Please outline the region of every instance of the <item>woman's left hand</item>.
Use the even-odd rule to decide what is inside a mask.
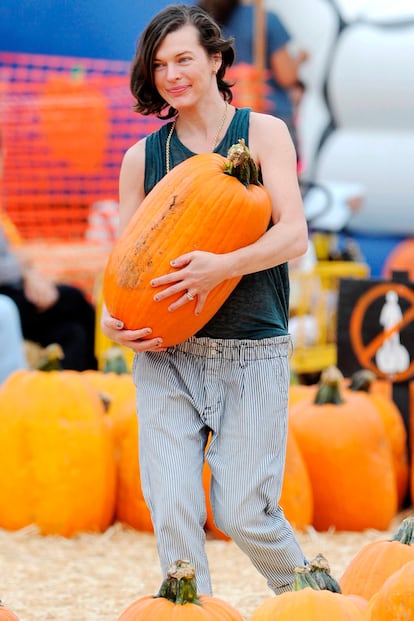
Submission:
[[[179,298],[168,307],[168,311],[174,311],[197,298],[195,309],[195,314],[200,314],[210,291],[229,276],[225,271],[226,265],[225,256],[203,251],[192,251],[176,258],[170,262],[175,271],[153,279],[151,285],[155,288],[166,287],[154,295],[154,301],[160,301],[177,294],[181,294]]]

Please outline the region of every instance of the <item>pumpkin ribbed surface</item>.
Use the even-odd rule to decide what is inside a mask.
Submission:
[[[227,253],[254,242],[265,232],[271,218],[271,203],[269,195],[263,186],[252,183],[245,184],[225,171],[229,161],[220,154],[209,154],[195,155],[177,166],[157,184],[144,200],[114,247],[108,259],[103,282],[103,297],[110,314],[122,320],[127,329],[152,327],[151,338],[161,336],[164,340],[163,345],[168,346],[182,342],[195,333],[214,315],[239,282],[239,277],[225,280],[210,292],[203,310],[198,317],[194,313],[196,301],[187,304],[173,312],[168,312],[168,306],[183,294],[158,302],[152,300],[157,290],[149,284],[153,278],[174,271],[169,262],[184,253],[196,250],[218,253]]]
[[[361,531],[369,527],[386,531],[397,511],[397,491],[391,451],[383,423],[374,405],[361,393],[350,391],[339,392],[340,381],[338,369],[326,369],[322,375],[320,385],[316,396],[303,399],[291,407],[289,412],[290,422],[307,467],[312,487],[314,503],[314,515],[313,524],[317,530],[323,531],[333,527],[339,530]]]
[[[251,621],[364,621],[363,613],[351,599],[344,595],[326,590],[317,590],[307,587],[301,590],[283,593],[275,597],[267,598],[252,614]]]
[[[0,387],[0,472],[0,528],[16,530],[35,523],[43,534],[58,534],[67,536],[84,531],[104,531],[113,520],[115,502],[115,461],[110,427],[105,416],[102,403],[97,393],[82,379],[81,374],[73,371],[17,371]]]
[[[414,591],[413,587],[414,579],[414,560],[403,565],[403,566],[388,577],[379,590],[371,599],[366,610],[366,621],[411,621],[414,617]]]
[[[409,517],[402,521],[398,529],[391,540],[381,539],[377,541],[370,542],[363,546],[348,564],[340,581],[341,588],[343,593],[360,595],[368,600],[379,590],[387,578],[407,563],[414,561],[414,517]]]

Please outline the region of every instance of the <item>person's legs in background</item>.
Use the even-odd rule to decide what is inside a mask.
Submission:
[[[11,373],[19,369],[23,369],[27,368],[27,362],[24,353],[23,339],[20,322],[19,311],[12,299],[4,295],[0,295],[0,384],[4,382]]]

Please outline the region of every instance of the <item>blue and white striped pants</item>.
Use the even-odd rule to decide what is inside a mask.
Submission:
[[[194,337],[163,352],[148,352],[135,356],[133,374],[137,388],[140,464],[143,493],[152,514],[163,575],[173,561],[185,558],[195,563],[198,593],[206,595],[212,592],[208,563],[205,548],[205,501],[201,478],[205,448],[210,429],[213,433],[206,456],[212,470],[211,499],[216,525],[233,540],[267,579],[269,587],[276,593],[292,589],[294,567],[306,562],[292,529],[278,504],[282,485],[286,447],[290,336],[257,340],[216,340]]]

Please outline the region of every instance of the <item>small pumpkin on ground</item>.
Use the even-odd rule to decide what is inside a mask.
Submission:
[[[313,524],[317,530],[323,531],[333,527],[339,530],[361,531],[367,528],[386,530],[397,512],[397,492],[391,452],[383,423],[375,407],[366,397],[357,392],[343,391],[343,376],[336,367],[330,367],[322,373],[319,387],[314,398],[310,397],[302,399],[290,408],[289,419],[307,467],[312,486],[314,505]]]
[[[178,560],[170,566],[167,577],[162,583],[159,593],[154,596],[144,596],[135,601],[122,614],[117,621],[243,621],[242,617],[238,611],[228,603],[221,599],[213,596],[197,594],[194,567],[188,560]]]
[[[414,560],[414,517],[408,517],[403,520],[390,540],[382,539],[368,543],[361,548],[349,563],[339,581],[343,594],[357,594],[368,600],[377,592],[388,577],[406,563]]]
[[[163,345],[168,346],[184,341],[207,323],[228,297],[239,281],[240,277],[228,279],[216,286],[209,294],[202,312],[195,316],[195,302],[188,303],[174,312],[168,312],[169,305],[186,292],[181,291],[178,295],[159,302],[153,301],[156,290],[151,285],[152,279],[172,271],[171,261],[182,254],[197,250],[218,253],[227,253],[253,243],[266,231],[271,219],[271,201],[267,190],[259,183],[257,169],[243,140],[229,150],[227,159],[216,153],[200,154],[183,161],[160,180],[144,200],[113,248],[108,260],[103,279],[103,298],[111,315],[123,321],[126,328],[152,327],[152,337],[163,337]]]
[[[19,621],[18,617],[10,610],[7,607],[6,608],[0,600],[0,621]]]
[[[251,621],[291,621],[295,620],[318,621],[363,621],[364,617],[363,612],[353,600],[344,595],[320,588],[307,567],[300,567],[295,570],[294,579],[294,590],[274,597],[267,598],[252,614]]]

